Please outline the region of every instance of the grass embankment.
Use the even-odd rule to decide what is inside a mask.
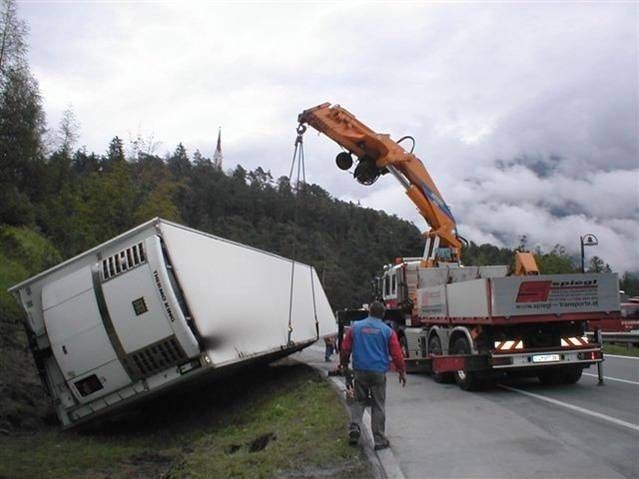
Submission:
[[[61,261],[60,255],[46,239],[30,228],[5,226],[0,228],[0,478],[137,478],[144,477],[187,478],[333,477],[364,478],[370,475],[369,467],[357,449],[350,448],[345,439],[346,414],[335,392],[312,370],[305,366],[285,361],[275,366],[244,372],[197,389],[181,390],[161,396],[125,418],[103,423],[90,430],[62,432],[52,417],[49,401],[40,384],[22,325],[23,313],[16,301],[5,291],[8,287]]]
[[[46,239],[36,232],[26,227],[2,226],[0,230],[0,434],[5,434],[13,430],[35,429],[49,412],[49,401],[41,386],[32,356],[27,345],[27,340],[22,323],[24,313],[14,298],[7,292],[7,288],[23,280],[60,262],[62,258],[55,248]]]
[[[92,430],[63,432],[54,426],[34,434],[0,437],[0,477],[131,478],[144,477],[185,478],[250,478],[329,477],[354,479],[370,477],[370,469],[359,450],[348,445],[345,435],[346,414],[335,391],[314,371],[306,366],[285,360],[276,365],[258,369],[213,382],[203,388],[173,392],[156,399],[128,417],[94,426]]]
[[[634,346],[630,346],[610,344],[604,344],[603,347],[604,354],[610,354],[628,356],[639,357],[639,347]]]

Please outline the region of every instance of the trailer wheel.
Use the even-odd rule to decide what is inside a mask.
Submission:
[[[438,356],[442,355],[442,349],[441,342],[438,335],[434,334],[429,340],[428,345],[428,350],[429,354]],[[435,382],[440,383],[449,383],[453,382],[454,378],[452,373],[437,373],[433,371],[431,375]]]
[[[455,382],[459,385],[461,389],[469,391],[479,389],[481,383],[480,379],[475,372],[470,372],[463,370],[459,370],[454,373]],[[452,351],[452,355],[467,355],[471,354],[470,346],[466,337],[458,337],[453,344]]]

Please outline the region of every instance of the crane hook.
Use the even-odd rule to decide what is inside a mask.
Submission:
[[[307,128],[304,124],[301,123],[296,127],[297,135],[295,143],[296,146],[302,144],[303,142],[303,137],[302,135],[306,132]]]

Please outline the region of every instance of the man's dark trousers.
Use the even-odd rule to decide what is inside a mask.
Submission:
[[[367,405],[371,405],[371,427],[375,445],[381,445],[387,442],[385,434],[385,406],[386,384],[386,374],[382,372],[364,371],[354,370],[354,386],[355,400],[351,407],[351,422],[357,424],[362,430],[362,418],[364,410]]]

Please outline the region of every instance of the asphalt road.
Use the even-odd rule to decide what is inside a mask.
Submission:
[[[388,414],[388,430],[391,440],[399,445],[394,450],[404,474],[409,478],[625,478],[639,478],[639,360],[608,357],[604,364],[604,375],[608,378],[604,386],[597,386],[596,369],[592,367],[583,372],[596,376],[584,375],[578,384],[570,386],[545,386],[534,379],[512,381],[493,390],[471,393],[462,391],[455,385],[439,385],[426,376],[410,375],[410,386],[403,390],[389,377]]]
[[[387,400],[387,432],[400,467],[405,476],[412,479],[443,478],[639,478],[639,360],[607,356],[604,365],[605,385],[597,386],[596,368],[586,369],[580,382],[571,386],[544,386],[535,379],[511,381],[491,390],[479,392],[465,392],[453,384],[437,384],[427,375],[409,375],[407,388],[401,389],[395,373],[389,373]],[[318,350],[303,354],[319,354]]]

